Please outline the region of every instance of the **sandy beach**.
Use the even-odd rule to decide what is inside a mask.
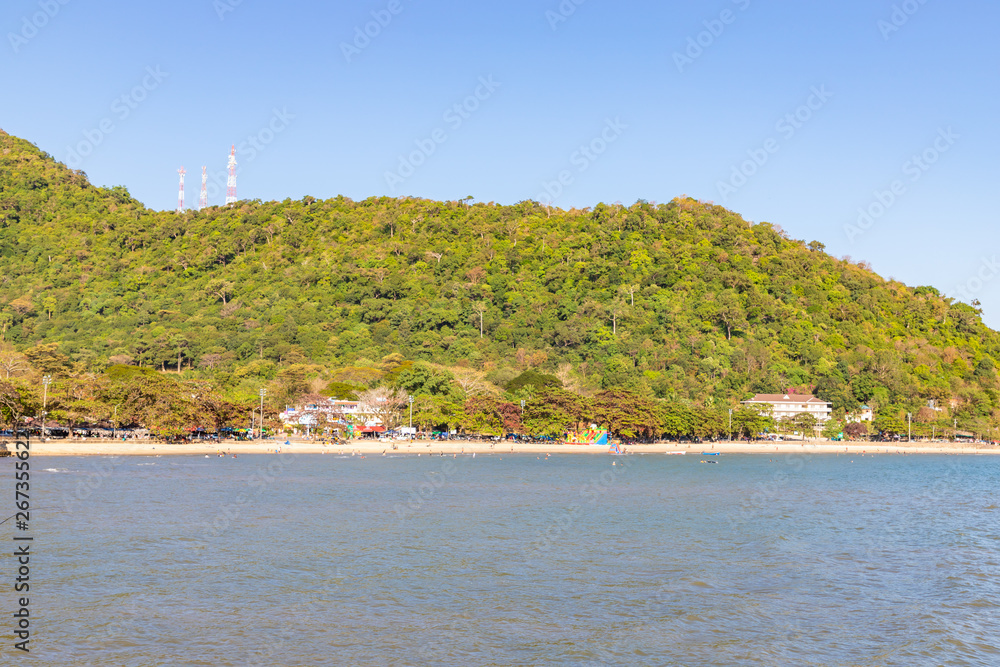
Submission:
[[[384,443],[367,439],[360,439],[338,444],[326,444],[302,439],[276,440],[254,441],[229,441],[214,443],[165,444],[161,442],[96,440],[76,441],[56,440],[31,442],[31,454],[35,456],[131,455],[142,456],[185,455],[217,455],[220,451],[238,455],[281,453],[378,455],[385,454],[439,455],[468,454],[609,454],[609,448],[605,446],[499,442],[495,443],[457,440]],[[841,454],[845,453],[870,454],[1000,454],[1000,446],[981,444],[951,443],[897,443],[835,442],[817,440],[804,442],[792,441],[764,443],[724,442],[703,444],[669,443],[627,446],[625,450],[632,454],[666,454],[683,452],[686,456],[701,456],[703,452],[751,454]]]

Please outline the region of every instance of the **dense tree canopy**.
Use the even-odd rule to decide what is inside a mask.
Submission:
[[[381,385],[415,396],[414,410],[426,423],[455,421],[467,399],[517,402],[544,394],[554,398],[551,415],[526,409],[524,422],[550,432],[562,417],[581,418],[567,395],[620,400],[620,425],[621,433],[647,434],[654,414],[678,433],[700,418],[707,431],[729,429],[726,410],[756,392],[814,391],[842,414],[865,404],[896,420],[933,402],[944,409],[931,420],[955,419],[982,432],[998,423],[1000,336],[982,323],[977,309],[944,297],[935,289],[882,280],[864,264],[827,256],[821,243],[795,240],[768,222],[750,223],[729,210],[683,197],[664,204],[605,205],[567,212],[527,201],[511,206],[401,198],[253,201],[180,213],[147,210],[122,187],[94,188],[82,172],[69,170],[29,143],[0,132],[0,377],[9,383],[6,396],[36,387],[39,374],[55,376],[56,409],[83,418],[107,419],[109,401],[131,401],[130,419],[152,420],[168,430],[206,409],[196,398],[170,398],[169,410],[187,417],[164,421],[153,395],[162,393],[161,379],[198,396],[186,383],[198,383],[237,412],[249,409],[262,386],[272,411],[311,392],[352,398]],[[113,383],[104,372],[115,364],[155,370],[159,373]],[[481,417],[494,428],[514,418],[498,407],[487,421],[485,403]],[[740,413],[733,427],[747,432],[755,428],[752,416]]]

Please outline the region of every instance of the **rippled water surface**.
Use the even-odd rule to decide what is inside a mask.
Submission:
[[[813,457],[723,456],[712,466],[697,456],[601,456],[355,457],[288,455],[263,457],[33,458],[32,654],[23,664],[51,665],[369,665],[1000,665],[1000,459],[989,457]],[[13,498],[12,463],[0,460],[0,497]],[[5,608],[13,609],[13,560],[7,557],[3,568]],[[11,656],[10,621],[5,621],[0,663]],[[15,531],[9,522],[0,527],[0,539],[9,540]]]

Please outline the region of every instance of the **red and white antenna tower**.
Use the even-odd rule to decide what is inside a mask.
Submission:
[[[179,176],[179,189],[178,202],[177,213],[183,213],[184,209],[184,184],[185,176],[186,172],[183,166],[178,170]]]
[[[207,177],[206,168],[204,165],[202,168],[201,189],[199,203],[199,210],[207,207]]]
[[[236,171],[235,146],[233,145],[228,161],[228,170],[227,191],[226,204],[234,203],[237,201],[236,192]]]

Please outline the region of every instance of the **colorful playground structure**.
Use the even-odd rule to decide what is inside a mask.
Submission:
[[[590,428],[582,431],[571,431],[566,433],[566,443],[573,445],[599,445],[608,446],[608,433],[607,429]]]

